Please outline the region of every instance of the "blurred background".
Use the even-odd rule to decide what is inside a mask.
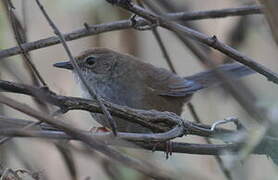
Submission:
[[[268,24],[262,15],[251,15],[249,16],[189,21],[186,25],[212,36],[216,35],[220,40],[240,51],[274,71],[278,71],[277,55],[278,55],[277,47],[272,37]],[[26,138],[16,138],[0,146],[0,168],[27,169],[36,172],[40,172],[45,179],[72,179],[61,154],[51,140]],[[159,67],[169,68],[151,31],[137,31],[131,29],[100,34],[68,42],[73,55],[77,55],[82,51],[92,47],[104,47],[113,49],[123,53],[131,54]],[[83,27],[83,23],[97,24],[130,18],[130,14],[121,9],[111,5],[102,0],[60,0],[58,1],[42,1],[46,10],[62,32],[67,33]],[[175,153],[166,161],[164,153],[120,148],[124,152],[136,157],[150,160],[174,172],[182,179],[196,180],[207,179],[221,180],[225,178],[213,156],[182,154]],[[52,64],[68,58],[61,44],[29,52],[33,61],[51,89],[60,94],[70,96],[81,96],[72,75],[69,71],[54,68]],[[219,87],[215,87],[199,92],[193,97],[192,101],[199,116],[205,124],[211,124],[215,121],[231,116],[238,117],[244,124],[249,117],[242,109],[239,104]],[[196,56],[172,33],[164,29],[157,28],[168,51],[177,73],[181,76],[187,76],[201,71],[205,69]],[[16,8],[15,13],[25,25],[26,35],[29,42],[55,35],[34,1],[14,0],[13,3]],[[168,0],[151,1],[155,7],[159,7],[165,12],[194,11],[237,7],[254,3],[254,1],[234,0],[227,1],[219,0],[171,0],[171,7]],[[235,179],[251,179],[255,180],[272,179],[277,176],[277,170],[270,159],[265,156],[253,155],[236,171]],[[110,179],[103,164],[93,156],[75,149],[71,149],[76,171],[76,179],[92,179],[105,180]],[[261,75],[255,74],[241,80],[253,90],[259,100],[258,103],[267,107],[271,110],[277,108],[278,97],[276,93],[278,89],[274,84],[269,82]],[[18,56],[13,56],[0,61],[0,73],[1,79],[31,84],[31,79],[22,63],[22,58]],[[14,38],[3,3],[0,3],[0,48],[4,49],[16,46]],[[86,111],[71,111],[62,116],[81,129],[88,130],[95,126],[99,126]],[[122,179],[146,179],[145,177],[130,169],[118,166]],[[216,51],[203,48],[212,56],[216,63],[220,64],[229,61],[226,56]],[[5,107],[1,107],[1,113],[11,117],[31,119],[25,115]],[[184,142],[207,143],[202,137],[187,136],[176,140]],[[36,107],[31,98],[20,95],[9,94],[14,98]],[[185,105],[183,119],[194,121]],[[67,145],[68,141],[58,143]]]

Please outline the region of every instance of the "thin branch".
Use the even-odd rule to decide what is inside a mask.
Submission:
[[[133,28],[132,23],[128,20],[117,21],[113,22],[94,25],[87,26],[86,28],[81,28],[72,32],[64,34],[63,35],[66,41],[69,41],[78,39],[89,36],[112,31]],[[27,43],[21,45],[26,52],[54,45],[61,43],[60,39],[55,36]],[[189,16],[193,19],[197,19],[191,14],[210,14],[212,11],[203,11],[201,12],[189,12],[173,13],[169,13],[164,16],[169,17],[173,20],[185,19],[190,20]],[[261,6],[248,7],[244,7],[228,9],[214,10],[215,12],[220,11],[218,12],[228,11],[235,12],[238,10],[242,12],[238,14],[240,15],[244,12],[246,12],[245,15],[249,15],[254,14],[261,13]],[[0,59],[6,57],[16,55],[21,53],[21,48],[17,47],[5,49],[0,51]],[[136,23],[141,26],[144,26],[148,24],[148,22],[142,19]],[[228,12],[225,16],[229,16]],[[237,13],[230,13],[235,15]]]
[[[20,49],[23,59],[26,64],[26,65],[30,71],[31,76],[35,81],[35,82],[37,81],[36,77],[41,82],[43,86],[47,86],[46,82],[45,81],[42,77],[39,72],[35,66],[32,61],[29,53],[22,48],[22,44],[27,42],[27,40],[24,28],[23,27],[19,20],[16,16],[14,12],[14,8],[15,9],[9,2],[11,0],[5,0],[4,2],[3,0],[6,9],[9,16],[11,26],[14,33],[15,39],[17,43],[17,44]]]
[[[32,80],[33,85],[37,86],[44,85],[42,86],[47,86],[46,82],[41,75],[35,65],[34,65],[30,55],[28,52],[24,51],[21,45],[22,44],[27,42],[26,27],[27,26],[23,26],[19,19],[16,15],[14,11],[15,7],[12,5],[11,0],[2,0],[3,3],[9,18],[9,21],[16,41],[18,45],[22,52],[22,56],[23,62]],[[45,111],[49,111],[48,107],[44,104],[38,100],[34,100],[38,107]],[[4,140],[0,140],[0,145],[1,143]]]
[[[237,8],[229,8],[217,10],[200,11],[188,12],[169,13],[166,17],[170,19],[177,20],[177,17],[179,17],[178,20],[180,21],[197,20],[206,19],[217,18],[221,18],[235,16],[243,16],[253,14],[261,14],[262,12],[263,7],[262,6],[254,5],[248,5]]]
[[[77,73],[81,81],[84,85],[88,91],[91,96],[96,99],[96,100],[100,106],[105,118],[107,119],[105,119],[111,128],[115,136],[117,135],[117,126],[115,120],[114,120],[104,104],[103,103],[101,98],[96,92],[96,91],[93,86],[90,86],[84,77],[81,71],[81,70],[75,60],[69,48],[66,43],[65,39],[63,35],[54,23],[50,18],[49,16],[42,5],[39,0],[36,0],[37,4],[50,25],[54,31],[55,34],[59,37],[66,52],[70,59],[70,61]]]
[[[156,27],[152,29],[151,29],[154,36],[158,44],[166,62],[168,65],[168,66],[173,73],[176,73],[176,71],[172,62],[170,58],[170,56],[162,39]],[[139,1],[137,3],[142,7],[144,7],[144,4]]]
[[[231,173],[229,169],[227,168],[226,167],[223,161],[219,155],[216,155],[214,156],[221,170],[225,176],[228,180],[232,180],[233,179]],[[198,123],[202,123],[202,122],[195,109],[195,108],[192,103],[188,103],[188,108],[195,121]],[[209,144],[213,144],[211,140],[209,138],[205,137],[204,136],[205,141]]]
[[[24,130],[22,131],[27,130],[35,126],[40,124],[42,122],[33,122],[25,126],[23,126],[21,130]],[[1,145],[8,141],[12,139],[12,137],[4,137],[2,138],[1,136],[0,141],[0,145]]]
[[[278,23],[278,15],[277,10],[278,2],[275,0],[259,0],[260,3],[265,7],[263,13],[264,11],[264,13],[269,25],[272,32],[272,35],[277,45],[278,43],[278,35],[277,31]]]
[[[90,132],[83,132],[91,137],[96,139],[101,140],[107,144],[105,145],[124,146],[122,147],[136,148],[140,147],[149,150],[164,151],[165,153],[166,148],[163,143],[156,144],[155,141],[138,141],[133,139],[132,136],[136,133],[123,133],[119,132],[116,140],[111,133],[101,133],[93,134]],[[237,152],[240,148],[240,144],[201,144],[189,143],[173,142],[173,152],[178,153],[194,154],[203,155],[221,155],[225,151],[233,152]],[[4,136],[13,137],[29,137],[44,138],[56,140],[79,140],[75,138],[68,135],[62,131],[44,130],[24,130],[16,128],[11,128],[7,129],[0,129],[0,135]],[[135,145],[129,143],[125,143],[120,140],[127,140],[134,143]],[[256,150],[254,153],[257,154]]]
[[[162,53],[170,69],[173,73],[176,73],[176,71],[172,62],[165,46],[157,29],[158,28],[155,28],[152,30],[153,34],[157,40],[158,43],[160,47]]]

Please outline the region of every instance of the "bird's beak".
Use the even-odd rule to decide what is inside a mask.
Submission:
[[[53,64],[54,67],[66,69],[73,70],[73,67],[70,61],[66,61],[68,62],[61,62]]]

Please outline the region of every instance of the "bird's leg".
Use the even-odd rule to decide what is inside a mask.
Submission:
[[[168,157],[172,155],[173,149],[172,145],[173,145],[171,141],[172,140],[169,140],[165,142],[166,149],[165,147],[166,151],[165,150],[166,158],[166,159],[170,158]]]
[[[89,131],[93,133],[98,133],[111,132],[111,130],[105,127],[92,127]]]
[[[173,149],[171,140],[167,140],[169,141],[162,142],[158,142],[154,143],[152,150],[153,152],[155,151],[157,146],[161,145],[165,145],[165,149],[166,159],[170,158],[168,157],[172,155]]]

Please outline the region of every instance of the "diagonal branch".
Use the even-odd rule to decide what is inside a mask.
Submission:
[[[167,29],[174,32],[182,33],[186,35],[191,38],[201,42],[213,48],[218,50],[223,53],[237,61],[247,66],[266,77],[268,80],[278,84],[278,74],[258,63],[256,61],[241,53],[235,49],[227,45],[220,41],[214,36],[211,37],[207,35],[177,23],[171,21],[163,17],[150,12],[134,4],[130,0],[118,1],[113,1],[108,0],[109,3],[115,4],[127,10],[148,20],[152,23],[158,25]]]
[[[71,64],[73,65],[74,69],[77,73],[81,81],[84,85],[88,91],[91,96],[96,99],[96,100],[101,108],[102,111],[104,115],[105,119],[111,128],[115,136],[117,135],[117,126],[115,120],[114,120],[104,104],[103,103],[101,98],[96,92],[96,91],[93,86],[90,86],[84,77],[82,73],[69,48],[67,45],[64,37],[60,31],[54,23],[50,18],[49,16],[42,5],[39,0],[36,0],[37,4],[48,22],[51,27],[54,31],[55,34],[59,37],[66,52],[70,59]]]
[[[212,18],[210,17],[218,18],[222,17],[247,15],[256,14],[261,14],[261,6],[244,6],[237,8],[232,8],[217,10],[191,12],[169,13],[165,15],[167,17],[172,20],[197,20],[196,16],[197,17],[202,19],[205,18]],[[64,34],[63,35],[66,41],[74,40],[89,36],[112,31],[133,28],[133,26],[130,20],[123,20],[117,21],[112,22],[88,26],[85,28],[81,28],[72,32]],[[22,49],[26,52],[54,45],[61,43],[60,39],[55,36],[51,36],[53,37],[46,38],[31,42],[22,44]],[[5,49],[0,51],[0,59],[6,57],[16,55],[21,53],[21,48],[17,47]],[[149,23],[145,20],[142,19],[138,21],[138,25],[143,26],[147,25]]]
[[[15,7],[11,4],[10,0],[4,0],[3,3],[6,9],[7,13],[9,17],[10,22],[18,47],[20,48],[23,59],[29,71],[32,78],[33,78],[34,84],[38,84],[39,83],[38,80],[40,81],[43,86],[47,86],[45,80],[44,80],[32,61],[29,53],[23,49],[21,45],[27,42],[26,32],[25,31],[21,23],[17,17],[14,12]]]

